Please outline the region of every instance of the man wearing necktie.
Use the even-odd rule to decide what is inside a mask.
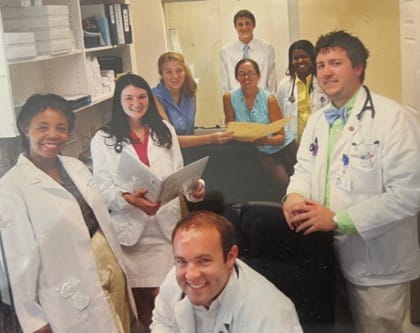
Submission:
[[[243,56],[244,60],[245,58],[249,58],[249,50],[250,46],[247,44],[246,43],[243,47]]]
[[[370,92],[363,84],[369,52],[360,40],[344,31],[334,31],[320,37],[315,47],[317,78],[320,86],[330,99],[331,103],[311,116],[303,133],[294,174],[291,178],[283,206],[286,219],[291,229],[305,234],[334,231],[334,243],[348,292],[350,307],[357,332],[374,332],[389,333],[402,332],[402,324],[406,311],[407,290],[408,282],[420,276],[420,253],[417,236],[417,215],[420,209],[420,170],[418,166],[419,147],[418,122],[409,111],[390,99]],[[317,149],[315,155],[312,148],[315,141]]]
[[[234,26],[238,35],[238,39],[228,44],[222,48],[220,55],[221,88],[223,93],[230,92],[232,89],[239,88],[239,84],[235,77],[234,69],[238,61],[244,58],[250,58],[258,63],[260,70],[261,77],[259,81],[259,86],[265,90],[269,91],[274,94],[277,88],[274,47],[269,43],[258,38],[254,37],[253,33],[256,25],[255,17],[249,10],[239,10],[234,17]]]

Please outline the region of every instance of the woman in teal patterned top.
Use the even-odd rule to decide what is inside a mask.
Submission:
[[[235,68],[235,75],[241,87],[223,96],[223,101],[226,123],[231,121],[263,123],[267,124],[282,118],[282,112],[274,95],[258,87],[258,83],[260,76],[259,66],[254,60],[244,58],[238,62]],[[255,142],[259,151],[264,168],[273,185],[273,189],[276,195],[283,196],[289,181],[289,177],[293,172],[293,167],[296,162],[296,157],[297,145],[292,134],[282,129],[271,135],[257,139]]]

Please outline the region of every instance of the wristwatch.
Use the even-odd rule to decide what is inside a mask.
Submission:
[[[338,220],[337,215],[334,215],[332,218],[333,221],[336,225],[338,229]]]

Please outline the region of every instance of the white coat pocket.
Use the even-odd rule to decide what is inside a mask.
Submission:
[[[382,174],[379,155],[379,144],[375,143],[370,144],[353,144],[350,153],[349,173],[351,181],[351,190],[355,192],[368,193],[382,193]]]

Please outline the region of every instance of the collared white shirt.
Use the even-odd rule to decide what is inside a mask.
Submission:
[[[201,305],[193,305],[195,324],[195,333],[213,333],[219,313],[223,299],[226,289],[231,287],[238,282],[238,278],[237,273],[233,270],[229,278],[229,280],[222,292],[213,301],[208,309]]]
[[[254,60],[258,63],[261,75],[258,86],[274,94],[275,94],[277,86],[275,63],[275,54],[274,47],[267,42],[255,37],[248,43],[249,47],[248,53],[250,58]],[[241,86],[235,77],[235,67],[238,61],[242,59],[244,51],[243,50],[245,44],[239,40],[235,40],[222,48],[220,55],[220,68],[221,86],[223,93],[228,92]]]
[[[211,333],[244,333],[267,332],[290,333],[302,333],[296,312],[293,303],[272,284],[263,277],[240,260],[236,258],[235,271],[231,276],[223,292],[215,299],[213,303],[219,300],[220,307],[211,317],[217,314],[215,324]],[[200,333],[201,327],[208,326],[211,320],[207,321],[205,325],[197,322],[194,308],[189,299],[182,291],[177,282],[175,268],[173,268],[167,276],[161,285],[159,294],[156,299],[151,330],[154,333]],[[217,307],[216,302],[213,306]]]

